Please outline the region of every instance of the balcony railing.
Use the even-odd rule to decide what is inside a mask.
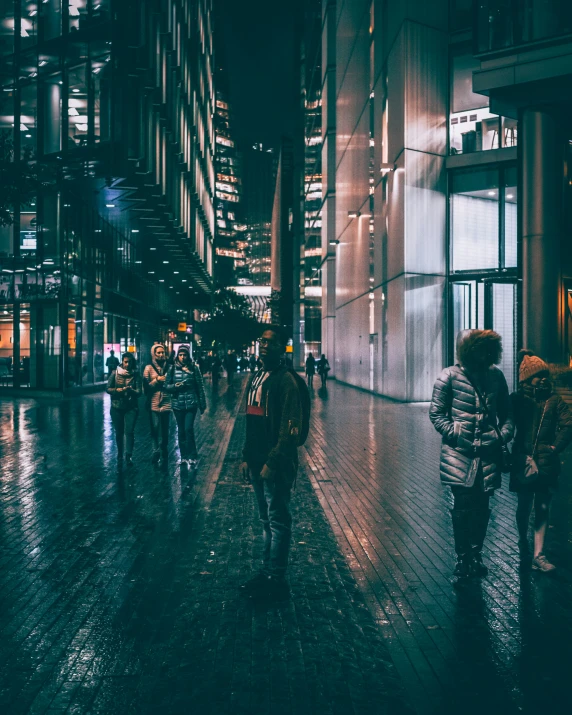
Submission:
[[[572,0],[474,0],[474,34],[476,46],[476,54],[482,54],[561,37],[572,34]]]

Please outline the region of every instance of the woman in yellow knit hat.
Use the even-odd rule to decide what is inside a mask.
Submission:
[[[544,572],[551,572],[556,568],[544,556],[544,543],[549,517],[549,507],[552,494],[557,485],[561,466],[559,455],[572,440],[572,415],[559,395],[553,393],[548,364],[528,350],[521,350],[519,354],[519,388],[512,396],[516,432],[513,449],[513,466],[511,471],[510,490],[517,493],[518,503],[516,515],[521,563],[528,566],[531,557],[528,539],[529,520],[534,505],[534,550],[532,556],[532,568]]]

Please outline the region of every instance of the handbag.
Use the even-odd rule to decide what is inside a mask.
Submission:
[[[493,426],[501,445],[500,469],[502,473],[510,473],[512,466],[512,453],[506,444],[505,444],[497,423],[496,418],[493,422],[492,418]],[[465,376],[475,391],[484,412],[487,417],[491,418],[486,401],[479,389],[469,376],[465,370],[461,368]]]
[[[529,484],[535,482],[539,475],[538,466],[534,457],[536,450],[540,432],[546,411],[547,402],[545,402],[544,408],[542,414],[537,433],[534,443],[533,450],[531,455],[525,455],[524,467],[516,472],[516,476],[519,482],[523,484]]]

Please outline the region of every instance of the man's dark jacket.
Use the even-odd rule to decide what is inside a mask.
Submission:
[[[302,426],[302,407],[299,390],[295,378],[286,367],[280,366],[269,375],[262,385],[261,405],[264,409],[255,438],[263,442],[253,449],[252,436],[247,434],[247,439],[242,457],[252,470],[259,471],[264,464],[278,476],[284,477],[289,483],[294,481],[298,465],[298,456],[297,452]],[[261,456],[264,460],[261,464]]]

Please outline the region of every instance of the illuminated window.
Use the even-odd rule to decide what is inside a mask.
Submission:
[[[71,69],[68,76],[68,132],[69,138],[74,145],[81,146],[87,144],[88,138],[88,93],[86,81],[86,65],[81,66]]]

